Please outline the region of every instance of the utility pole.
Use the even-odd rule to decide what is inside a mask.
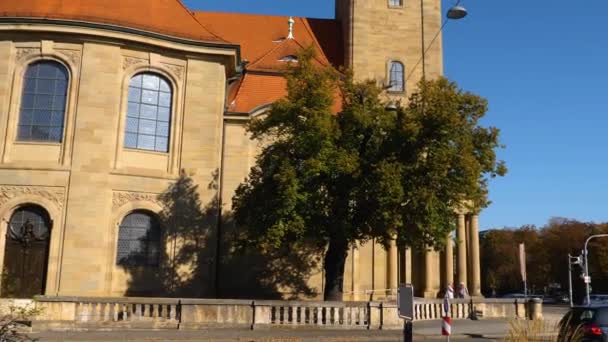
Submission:
[[[584,245],[584,251],[583,249],[584,259],[584,263],[585,269],[584,280],[586,288],[586,300],[587,305],[591,305],[590,298],[590,287],[591,279],[589,275],[588,262],[588,245],[589,241],[595,238],[606,237],[608,237],[608,234],[598,234],[588,237]]]

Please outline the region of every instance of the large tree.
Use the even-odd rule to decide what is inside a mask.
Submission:
[[[479,120],[486,112],[487,102],[476,95],[459,90],[456,84],[443,79],[421,82],[406,107],[398,106],[396,110],[387,109],[381,98],[381,90],[371,82],[355,83],[351,77],[317,65],[310,50],[303,53],[287,75],[287,96],[273,105],[266,116],[250,122],[248,128],[252,138],[266,142],[246,182],[239,186],[233,199],[234,214],[237,223],[245,228],[243,241],[265,251],[304,244],[317,246],[324,254],[325,281],[324,300],[342,300],[344,267],[349,248],[373,238],[385,245],[397,236],[400,246],[441,247],[452,227],[454,208],[465,204],[476,210],[487,205],[487,177],[505,174],[504,165],[496,160],[495,150],[498,146],[498,129],[479,126]],[[341,94],[342,110],[334,114],[336,94]]]

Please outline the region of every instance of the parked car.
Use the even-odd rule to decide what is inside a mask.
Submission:
[[[604,304],[608,305],[608,295],[603,294],[592,294],[594,295],[590,295],[591,304],[594,305],[602,305]]]
[[[525,298],[525,295],[521,293],[509,293],[511,294],[506,294],[501,297],[503,298],[510,299],[514,299]]]
[[[574,307],[569,310],[561,320],[559,324],[558,342],[580,341],[583,342],[608,342],[608,305],[600,306],[584,306]]]

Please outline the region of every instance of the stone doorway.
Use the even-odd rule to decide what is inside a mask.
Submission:
[[[41,207],[34,205],[27,205],[19,208],[12,214],[7,229],[0,295],[9,298],[31,298],[36,295],[44,295],[48,263],[49,248],[52,223],[47,211]]]

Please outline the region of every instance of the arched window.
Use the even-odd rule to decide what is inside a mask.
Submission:
[[[124,147],[161,152],[168,152],[172,96],[172,90],[167,80],[157,74],[151,73],[143,73],[135,76],[131,79],[129,87],[127,117],[125,133]]]
[[[51,227],[49,215],[44,209],[38,206],[29,205],[17,209],[12,215],[10,219],[8,237],[13,240],[17,240],[29,243],[37,241],[46,241],[50,236],[50,229]]]
[[[155,216],[145,211],[135,211],[126,216],[122,221],[119,228],[117,252],[117,264],[125,266],[157,266],[159,262],[160,250],[160,241],[161,235],[159,222]]]
[[[19,117],[17,139],[22,141],[62,142],[63,133],[68,77],[68,73],[65,67],[56,61],[41,61],[30,64],[26,70]]]
[[[389,83],[390,86],[389,91],[400,92],[404,92],[404,68],[403,64],[399,62],[394,61],[390,62]]]
[[[389,4],[389,7],[398,7],[402,6],[402,0],[388,0]]]

